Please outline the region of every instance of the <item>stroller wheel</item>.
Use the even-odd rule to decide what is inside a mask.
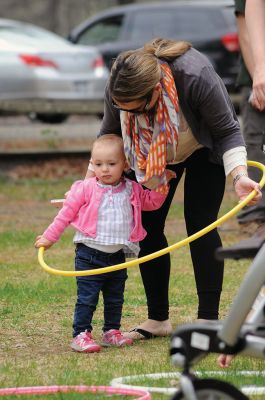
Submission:
[[[193,382],[194,389],[198,400],[249,400],[249,398],[247,397],[234,386],[226,382],[214,379],[195,379]],[[183,393],[181,389],[173,396],[172,400],[188,400]]]

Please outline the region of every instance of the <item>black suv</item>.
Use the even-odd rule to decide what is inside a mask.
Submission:
[[[73,29],[69,36],[69,40],[75,43],[86,45],[95,45],[100,51],[109,69],[114,59],[123,51],[140,47],[147,41],[155,37],[161,37],[179,40],[186,40],[208,57],[216,70],[223,80],[229,92],[234,92],[235,79],[238,69],[238,57],[239,47],[234,12],[233,1],[225,1],[219,0],[207,1],[201,0],[197,1],[187,0],[156,3],[136,4],[111,8],[92,17]]]

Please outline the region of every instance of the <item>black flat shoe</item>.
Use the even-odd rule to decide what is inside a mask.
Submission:
[[[124,332],[124,337],[133,339],[134,340],[147,340],[162,337],[170,336],[170,334],[169,333],[165,331],[164,333],[160,334],[155,334],[151,332],[141,328],[135,327],[128,332]]]

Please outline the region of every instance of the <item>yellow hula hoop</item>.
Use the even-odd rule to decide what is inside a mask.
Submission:
[[[50,274],[55,275],[72,277],[81,276],[94,275],[106,273],[122,269],[131,267],[148,261],[161,256],[172,251],[184,246],[189,243],[204,235],[215,228],[223,223],[233,216],[248,203],[255,196],[256,192],[254,189],[243,201],[238,204],[231,210],[211,224],[192,235],[172,245],[148,255],[119,264],[98,269],[79,271],[67,271],[55,269],[51,267],[46,264],[43,258],[44,251],[44,247],[39,248],[38,255],[38,259],[39,263],[44,270]],[[255,167],[259,168],[264,173],[259,183],[261,188],[265,185],[265,165],[258,162],[248,161],[248,166]]]

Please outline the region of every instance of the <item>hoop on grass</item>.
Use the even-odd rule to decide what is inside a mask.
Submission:
[[[137,384],[137,381],[144,379],[148,379],[153,382],[160,379],[170,379],[179,380],[181,376],[181,372],[161,372],[159,373],[143,374],[119,377],[111,380],[110,384],[115,387],[130,389],[139,389],[145,390],[152,393],[162,393],[165,395],[171,395],[175,394],[179,387],[175,382],[174,387],[145,386]],[[218,371],[193,371],[196,377],[202,378],[206,375],[218,377],[227,378],[235,376],[240,377],[265,376],[265,371],[248,371],[244,370],[240,371]],[[256,396],[261,395],[265,395],[265,386],[249,385],[244,385],[239,388],[246,395]]]
[[[104,393],[108,395],[136,396],[135,400],[151,400],[151,396],[149,392],[144,390],[139,389],[123,388],[117,388],[109,386],[92,386],[80,385],[74,386],[64,385],[62,386],[46,386],[26,387],[0,388],[0,396],[21,395],[33,395],[63,393]]]

